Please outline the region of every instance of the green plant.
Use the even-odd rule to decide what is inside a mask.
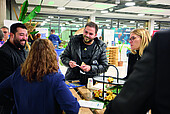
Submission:
[[[121,62],[121,54],[123,47],[124,46],[124,48],[128,48],[126,49],[131,50],[129,47],[123,45],[125,44],[121,41],[118,41],[119,47],[120,59]]]
[[[21,11],[18,21],[23,21],[21,22],[25,23],[29,21],[38,15],[36,14],[39,13],[41,9],[41,5],[43,1],[44,0],[41,0],[40,5],[36,6],[30,13],[26,18],[26,16],[28,8],[28,0],[26,0],[23,4],[21,8]]]
[[[121,62],[121,54],[124,43],[121,42],[123,41],[118,41],[119,47],[120,59]]]

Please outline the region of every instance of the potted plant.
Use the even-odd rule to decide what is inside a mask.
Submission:
[[[121,59],[121,54],[124,43],[121,42],[123,41],[118,41],[119,47],[120,59],[120,61],[118,61],[118,66],[123,66],[123,61]]]

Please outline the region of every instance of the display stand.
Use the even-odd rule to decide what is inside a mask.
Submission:
[[[117,96],[118,92],[118,86],[122,85],[126,82],[125,81],[119,78],[119,72],[116,66],[112,65],[107,65],[110,67],[114,67],[116,69],[117,75],[116,77],[112,76],[105,76],[105,73],[103,73],[103,76],[96,76],[92,78],[95,80],[95,81],[103,83],[103,102],[104,100],[104,91],[105,93],[104,88],[104,84],[108,84],[115,85],[117,89],[117,92],[115,93]],[[108,80],[106,80],[110,77],[114,79],[112,83],[108,82]]]

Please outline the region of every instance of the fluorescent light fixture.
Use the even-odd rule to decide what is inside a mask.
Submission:
[[[76,21],[74,20],[70,21],[74,23]]]
[[[48,18],[54,18],[54,16],[48,16]]]
[[[83,18],[79,18],[79,20],[83,20]]]
[[[106,22],[110,22],[112,20],[110,19],[106,19]]]
[[[61,10],[65,10],[65,7],[59,7],[56,9]]]
[[[50,19],[45,19],[46,21],[50,21]]]
[[[128,25],[123,25],[123,28],[126,28],[127,26]]]
[[[138,14],[138,16],[145,16],[145,14]]]
[[[43,21],[43,23],[47,23],[47,21]]]
[[[120,0],[115,0],[115,4],[120,4]]]
[[[41,26],[44,26],[45,24],[46,23],[41,23]]]
[[[102,10],[101,13],[108,13],[108,10]]]
[[[128,2],[124,4],[127,6],[134,6],[135,4],[135,2]]]
[[[69,22],[65,22],[65,24],[69,24]]]
[[[130,23],[135,23],[135,21],[130,21]]]

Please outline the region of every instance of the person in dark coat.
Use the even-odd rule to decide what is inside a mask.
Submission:
[[[51,34],[48,39],[52,41],[53,45],[57,48],[61,42],[61,41],[58,35],[55,35],[55,30],[53,29],[51,29]]]
[[[0,61],[1,59],[0,68],[0,82],[1,82],[6,78],[12,74],[17,68],[19,66],[24,62],[27,56],[27,53],[25,49],[26,41],[28,37],[27,30],[26,26],[24,24],[20,23],[15,23],[10,26],[10,37],[0,49]],[[9,89],[9,91],[7,91],[5,95],[1,97],[0,98],[0,113],[3,114],[3,113],[8,114],[10,113],[14,104],[13,97],[12,99],[13,95],[12,93]]]
[[[135,64],[133,72],[130,75],[124,86],[119,94],[107,107],[105,114],[146,114],[146,113],[150,108],[152,114],[169,114],[170,112],[170,102],[169,104],[170,98],[170,83],[169,85],[170,78],[169,74],[170,56],[170,37],[169,39],[170,34],[170,30],[166,30],[168,31],[162,31],[155,33],[149,45],[144,51],[144,53],[141,59]]]
[[[128,59],[128,63],[127,76],[123,79],[127,80],[129,77],[129,76],[132,72],[134,68],[133,68],[136,62],[142,57],[143,51],[146,46],[148,46],[148,45],[151,40],[150,34],[149,34],[148,30],[141,28],[137,28],[139,29],[135,29],[130,32],[130,40],[129,42],[131,46],[131,53],[129,55]]]
[[[65,82],[64,76],[62,74],[58,73],[58,68],[59,68],[58,64],[57,55],[55,51],[55,49],[50,40],[46,39],[38,39],[36,40],[35,40],[32,46],[28,56],[24,63],[10,76],[3,81],[0,85],[0,95],[9,88],[12,88],[14,93],[15,105],[16,103],[17,114],[62,114],[62,109],[67,114],[78,114],[80,106],[77,100],[72,94],[67,86]]]
[[[80,80],[81,84],[87,84],[88,77],[89,78],[91,78],[95,76],[99,73],[103,73],[107,71],[108,67],[108,63],[106,55],[106,44],[102,41],[95,36],[97,36],[98,26],[94,22],[90,22],[86,24],[83,34],[77,35],[76,35],[72,38],[71,39],[63,53],[62,53],[60,57],[63,64],[68,67],[66,74],[65,73],[66,80]]]

